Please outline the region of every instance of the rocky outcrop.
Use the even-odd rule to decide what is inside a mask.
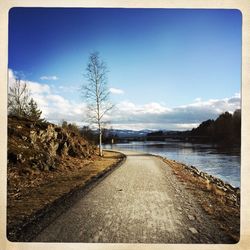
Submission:
[[[22,119],[15,117],[10,117],[8,120],[8,164],[11,166],[18,166],[22,169],[28,169],[51,170],[55,169],[62,158],[69,155],[69,156],[81,158],[90,158],[94,153],[94,147],[88,143],[85,139],[71,131],[50,123],[42,123],[34,125],[32,122],[27,119]]]

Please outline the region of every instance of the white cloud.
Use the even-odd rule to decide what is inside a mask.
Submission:
[[[113,128],[122,129],[137,130],[137,131],[146,129],[155,130],[163,129],[172,130],[188,130],[198,126],[199,124],[194,123],[186,124],[171,123],[166,125],[165,123],[147,123],[145,128],[145,124],[143,123],[137,123],[125,124],[117,123],[113,123],[111,124]]]
[[[86,104],[82,103],[83,104],[76,103],[67,99],[60,95],[55,93],[54,88],[52,88],[49,85],[36,82],[29,81],[25,81],[30,91],[31,95],[37,103],[39,108],[42,110],[42,117],[46,118],[47,120],[55,123],[59,123],[63,120],[67,120],[69,122],[75,122],[83,125],[83,121],[86,121]],[[9,85],[13,85],[15,81],[15,75],[13,71],[9,68]],[[23,79],[20,83],[24,83]]]
[[[11,84],[12,82],[13,80],[14,82],[15,76],[15,75],[13,71],[14,70],[8,69],[8,83]]]
[[[176,128],[181,130],[184,129],[186,130],[198,127],[199,125],[199,123],[183,123],[181,124],[175,124]]]
[[[239,93],[235,93],[234,96],[236,98],[241,98],[241,94]]]
[[[60,79],[56,76],[41,76],[40,79],[43,80],[57,80]]]
[[[117,107],[121,112],[122,115],[124,115],[124,113],[130,113],[134,115],[147,114],[158,114],[165,113],[170,111],[172,110],[160,104],[155,102],[152,102],[147,104],[141,105],[137,105],[129,101],[123,101],[118,104]]]
[[[226,111],[233,112],[237,109],[239,109],[241,100],[238,94],[233,96],[233,97],[221,99],[213,99],[204,101],[200,98],[192,103],[185,105],[175,107],[170,109],[165,106],[155,102],[142,105],[137,105],[131,102],[127,101],[122,102],[118,104],[116,109],[109,118],[118,127],[125,128],[137,128],[139,127],[155,129],[159,129],[182,130],[191,129],[198,126],[201,122],[210,119],[215,119],[222,113]]]
[[[201,102],[202,99],[199,97],[198,97],[193,100],[196,102]]]
[[[49,85],[45,84],[35,83],[37,82],[26,81],[27,84],[32,94],[42,94],[40,93],[49,94],[51,91]]]
[[[111,122],[113,128],[128,129],[140,130],[141,129],[157,129],[180,130],[192,129],[193,127],[197,127],[199,123],[208,119],[215,119],[222,113],[226,111],[233,112],[235,110],[240,108],[241,101],[239,92],[231,97],[220,99],[201,100],[201,98],[197,98],[191,103],[184,105],[171,108],[166,107],[166,105],[156,102],[152,102],[141,105],[128,101],[123,101],[117,104],[115,109],[110,113],[105,115],[105,119]],[[47,120],[58,124],[63,119],[69,122],[74,122],[81,125],[87,121],[87,105],[84,103],[77,103],[61,96],[59,90],[63,90],[63,88],[56,88],[50,85],[30,81],[26,81],[32,96],[38,104],[43,113],[43,115]],[[15,81],[15,75],[12,70],[9,70],[9,85],[13,84]]]
[[[57,88],[62,92],[69,93],[73,93],[77,91],[77,92],[81,91],[81,88],[78,86],[73,86],[71,85],[67,86],[61,85]]]
[[[124,94],[124,91],[122,89],[114,88],[110,88],[109,91],[113,94]]]

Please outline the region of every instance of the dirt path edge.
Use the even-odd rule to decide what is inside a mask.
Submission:
[[[44,206],[44,207],[33,214],[20,224],[10,225],[7,226],[7,239],[12,242],[29,242],[40,232],[59,216],[76,202],[83,196],[93,188],[107,176],[124,163],[126,159],[126,155],[120,152],[116,152],[121,154],[122,158],[118,162],[111,165],[88,180],[80,187],[73,188],[67,193],[58,198],[51,203]],[[111,150],[115,153],[116,151]],[[108,149],[104,151],[109,151]]]

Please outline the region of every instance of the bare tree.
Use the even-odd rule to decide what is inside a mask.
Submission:
[[[82,87],[82,91],[84,98],[88,105],[88,116],[91,122],[97,125],[98,129],[99,139],[99,155],[102,156],[102,129],[104,122],[104,116],[107,112],[113,108],[113,105],[109,101],[109,90],[107,86],[107,73],[108,73],[106,64],[100,59],[98,51],[90,54],[89,61],[87,65],[85,77],[88,83]]]
[[[13,86],[9,87],[8,98],[8,113],[12,115],[22,116],[26,116],[27,114],[28,106],[28,102],[30,98],[30,93],[29,91],[26,83],[21,81],[20,79],[16,78]]]
[[[14,84],[11,86],[9,86],[8,95],[8,114],[10,115],[14,115],[20,117],[24,117],[28,118],[34,122],[34,126],[35,125],[37,121],[42,122],[45,120],[40,118],[42,111],[38,109],[38,105],[37,104],[33,98],[31,98],[30,91],[28,88],[27,83],[23,81],[19,78],[16,78]]]

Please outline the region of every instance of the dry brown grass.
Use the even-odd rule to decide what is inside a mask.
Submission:
[[[193,195],[202,208],[210,217],[217,226],[225,231],[237,242],[240,236],[240,207],[230,201],[229,195],[222,191],[217,189],[216,187],[209,183],[198,175],[194,175],[189,171],[183,168],[182,164],[169,160],[165,159],[163,160],[170,166],[180,182],[184,182],[187,184],[186,187]]]
[[[8,189],[7,224],[20,222],[42,208],[65,194],[78,187],[82,187],[89,179],[120,161],[123,156],[118,153],[105,151],[104,157],[94,156],[89,160],[70,157],[65,157],[61,162],[60,166],[55,171],[43,171],[28,169],[30,171],[21,171],[21,172],[14,168],[8,169]]]

